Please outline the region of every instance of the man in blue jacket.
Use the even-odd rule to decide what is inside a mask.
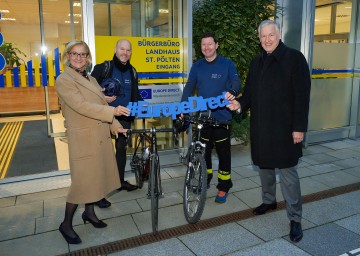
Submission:
[[[251,110],[250,120],[251,152],[253,164],[259,173],[262,187],[262,204],[253,210],[254,215],[260,215],[277,208],[276,195],[276,185],[275,168],[279,169],[281,190],[286,203],[287,215],[290,221],[290,241],[299,242],[303,236],[301,224],[302,210],[300,183],[297,171],[297,166],[299,159],[302,155],[302,143],[308,124],[308,117],[311,81],[309,68],[305,58],[301,52],[287,47],[281,40],[280,26],[275,22],[270,20],[265,20],[259,26],[259,37],[263,49],[262,53],[251,61],[249,70],[243,94],[237,101],[230,99],[231,104],[227,106],[232,110],[241,111]]]
[[[183,93],[181,101],[187,101],[189,97],[193,95],[194,88],[197,92],[197,95],[206,98],[219,96],[224,92],[230,92],[232,98],[239,94],[241,86],[241,82],[238,75],[235,65],[232,61],[222,56],[217,54],[217,49],[219,45],[214,33],[207,33],[202,36],[201,43],[201,51],[205,57],[193,64],[186,84]],[[205,157],[208,175],[208,188],[213,175],[211,156],[212,149],[215,145],[219,160],[218,181],[217,187],[218,193],[214,201],[220,203],[225,203],[229,190],[232,186],[231,175],[231,162],[230,143],[231,125],[224,125],[217,127],[206,126],[202,129],[201,140],[206,144]],[[212,110],[211,117],[219,121],[226,121],[231,122],[232,118],[232,114],[230,110],[224,107]]]
[[[118,81],[117,95],[105,96],[106,99],[110,106],[127,106],[129,102],[134,102],[141,101],[142,98],[139,92],[138,83],[138,77],[135,68],[130,64],[130,60],[132,53],[132,47],[130,42],[126,39],[122,39],[117,42],[114,50],[115,52],[113,60],[102,63],[95,66],[91,74],[98,82],[100,85],[105,79],[112,78]],[[116,159],[118,167],[121,185],[121,186],[118,190],[123,190],[132,191],[138,188],[136,186],[131,184],[124,179],[126,162],[126,137],[122,135],[115,140],[116,152]],[[116,117],[123,127],[130,130],[131,124],[135,117],[132,116],[123,116],[119,117]],[[106,208],[112,204],[104,198],[95,204],[101,208]]]

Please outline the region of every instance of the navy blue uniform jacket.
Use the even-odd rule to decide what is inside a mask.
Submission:
[[[244,89],[243,94],[239,100],[243,112],[250,108],[250,126],[251,150],[253,163],[261,168],[288,168],[296,165],[299,159],[302,155],[302,143],[294,144],[292,135],[292,131],[307,132],[309,104],[311,81],[309,68],[305,58],[301,52],[287,47],[280,41],[279,45],[269,56],[264,52],[252,60]]]

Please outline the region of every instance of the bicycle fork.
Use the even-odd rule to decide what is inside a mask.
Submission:
[[[162,191],[161,180],[160,175],[160,171],[158,171],[158,167],[159,168],[157,165],[156,170],[154,170],[150,171],[149,184],[148,186],[147,199],[151,199],[151,193],[152,193],[151,189],[153,186],[157,186],[158,187],[154,189],[154,193],[156,193],[156,195],[159,199],[164,198],[164,194]],[[155,172],[157,172],[157,179],[155,179],[155,183],[157,184],[151,184],[151,179],[152,181],[151,175],[155,175]],[[151,156],[150,159],[153,159]],[[151,161],[150,164],[151,165],[152,165]]]

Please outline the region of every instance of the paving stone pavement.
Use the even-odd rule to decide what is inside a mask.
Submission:
[[[78,245],[68,245],[57,229],[63,217],[67,191],[70,183],[69,171],[30,176],[26,180],[15,178],[0,181],[0,256],[27,255],[60,255],[95,246],[151,233],[150,201],[146,198],[146,187],[132,192],[116,191],[109,196],[112,206],[106,209],[96,209],[97,215],[109,225],[104,229],[96,229],[88,224],[84,225],[81,219],[83,206],[79,207],[74,217],[74,228],[84,242]],[[360,255],[360,190],[349,192],[303,204],[303,220],[304,238],[298,243],[293,243],[288,239],[289,223],[284,209],[218,226],[109,254],[113,256],[120,255],[238,255],[288,255],[341,256]],[[304,155],[299,166],[299,174],[303,196],[338,188],[341,189],[360,182],[360,140],[344,140],[312,145],[304,150]],[[212,182],[211,187],[208,191],[203,220],[253,208],[261,203],[261,191],[258,173],[252,169],[249,146],[238,145],[232,147],[232,177],[234,185],[225,204],[217,204],[213,201],[216,194],[216,178]],[[187,224],[182,210],[182,200],[185,166],[162,166],[161,174],[165,196],[160,200],[159,219],[159,231]],[[284,201],[278,183],[277,201]],[[126,175],[129,182],[134,182],[133,174],[127,171]],[[218,162],[215,154],[212,161],[216,167]]]

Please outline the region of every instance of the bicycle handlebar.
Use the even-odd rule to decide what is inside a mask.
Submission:
[[[183,121],[192,123],[193,124],[207,124],[213,126],[227,125],[231,125],[232,121],[231,120],[221,121],[216,120],[210,117],[204,116],[198,115],[200,116],[194,116],[184,115],[183,117]]]
[[[149,133],[166,132],[176,132],[176,129],[174,128],[159,128],[151,127],[153,128],[145,129],[129,129],[127,130],[127,134],[130,135],[134,133]]]
[[[178,145],[178,141],[176,128],[159,128],[151,127],[153,128],[145,129],[128,129],[127,132],[127,141],[128,141],[132,134],[135,133],[141,134],[148,133],[155,134],[158,132],[173,132],[173,136],[175,144],[176,145]]]

